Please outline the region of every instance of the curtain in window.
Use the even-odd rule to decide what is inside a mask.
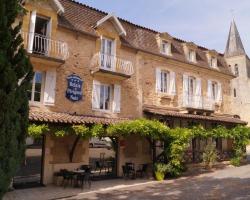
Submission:
[[[100,109],[100,83],[98,81],[94,80],[93,83],[92,99],[92,108],[95,109]]]

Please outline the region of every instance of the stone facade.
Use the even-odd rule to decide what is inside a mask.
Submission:
[[[23,32],[29,32],[30,22],[30,15],[32,11],[36,10],[37,15],[52,19],[51,38],[58,41],[62,41],[67,44],[69,55],[66,59],[62,60],[34,54],[30,54],[31,60],[35,71],[41,71],[46,74],[49,70],[56,74],[55,96],[53,104],[49,105],[45,105],[43,101],[30,104],[31,110],[39,111],[48,113],[51,112],[68,113],[76,115],[89,115],[98,117],[115,118],[135,118],[146,117],[142,107],[147,105],[188,113],[189,111],[182,108],[181,103],[183,96],[183,74],[187,74],[193,77],[197,77],[201,79],[201,96],[207,96],[208,90],[208,80],[216,81],[221,83],[221,91],[222,101],[216,105],[212,112],[216,115],[222,115],[227,113],[231,113],[231,99],[232,91],[230,87],[230,82],[233,77],[232,73],[222,72],[229,70],[223,65],[225,61],[221,54],[216,54],[217,58],[222,64],[215,69],[208,67],[209,61],[206,56],[209,50],[184,41],[177,40],[166,34],[160,35],[152,31],[145,29],[152,35],[159,47],[162,39],[168,41],[173,47],[176,54],[188,54],[189,47],[197,52],[197,62],[193,63],[182,59],[151,52],[132,47],[124,43],[124,37],[119,35],[118,29],[119,27],[119,22],[109,20],[105,21],[94,29],[95,34],[89,33],[85,30],[79,31],[75,27],[70,29],[59,25],[58,16],[56,12],[49,2],[26,3],[25,7],[28,11],[26,16],[23,17]],[[76,152],[73,162],[69,161],[68,153],[73,141],[73,137],[57,138],[47,134],[45,138],[43,181],[45,185],[53,181],[53,173],[63,168],[74,169],[78,167],[82,164],[88,164],[89,160],[88,141],[86,140],[82,141],[77,145]],[[112,39],[115,43],[115,53],[118,58],[132,63],[134,73],[129,77],[120,74],[100,71],[98,65],[96,65],[96,56],[101,49],[101,37]],[[152,157],[148,141],[144,138],[139,138],[135,136],[128,138],[119,138],[126,141],[125,147],[118,146],[118,175],[122,175],[122,166],[126,162],[133,162],[137,164],[152,163]],[[120,107],[120,112],[106,111],[97,110],[92,108],[93,82],[95,80],[112,86],[117,84],[121,86]],[[176,94],[171,96],[156,92],[156,68],[175,72],[175,76]],[[69,100],[64,96],[67,88],[67,77],[72,74],[77,74],[83,81],[83,98],[81,101],[73,102]],[[172,126],[188,126],[188,120],[185,119],[181,121],[175,119]],[[45,83],[42,82],[41,99],[43,99]],[[183,50],[175,49],[174,44],[178,42],[179,47]],[[205,123],[204,120],[195,120],[201,123]],[[202,115],[209,114],[203,111]],[[199,59],[204,61],[201,65]],[[138,44],[142,38],[138,38]],[[132,31],[128,28],[127,32]],[[93,27],[93,24],[88,26]]]

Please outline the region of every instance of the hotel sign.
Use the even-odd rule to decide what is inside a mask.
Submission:
[[[67,77],[68,85],[66,92],[66,98],[67,98],[72,101],[74,102],[82,100],[82,95],[83,97],[82,91],[82,87],[83,83],[82,79],[78,76],[74,74],[71,75]]]

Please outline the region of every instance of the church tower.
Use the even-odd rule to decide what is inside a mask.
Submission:
[[[232,109],[232,113],[239,115],[241,119],[247,121],[250,126],[250,61],[246,53],[237,28],[236,24],[233,19],[230,26],[230,29],[224,56],[229,67],[231,68],[232,72],[236,77],[231,82]]]

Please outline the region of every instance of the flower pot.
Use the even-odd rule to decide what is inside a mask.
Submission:
[[[155,172],[155,176],[157,181],[161,181],[164,180],[165,174],[160,172]]]

